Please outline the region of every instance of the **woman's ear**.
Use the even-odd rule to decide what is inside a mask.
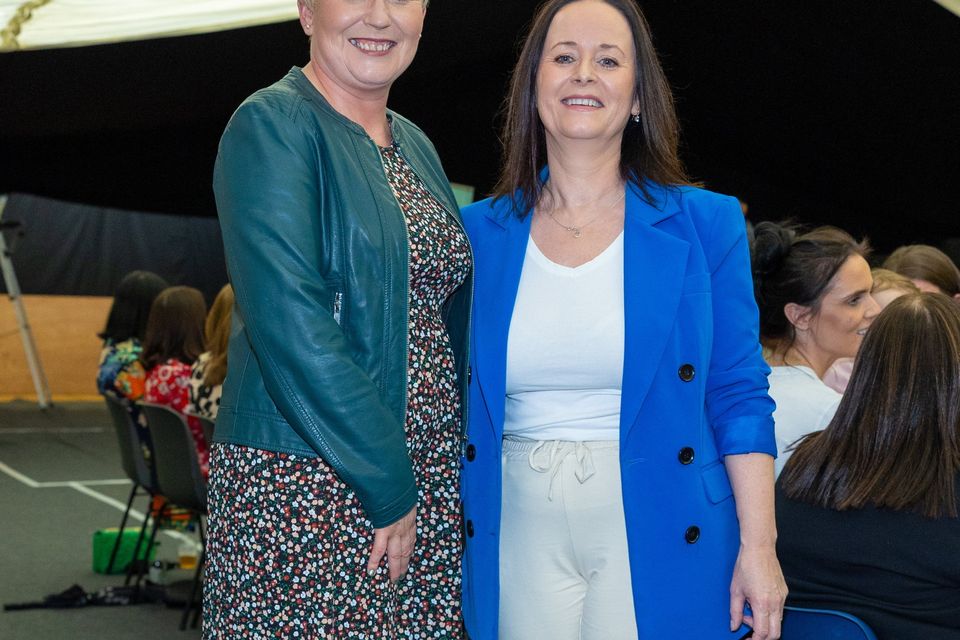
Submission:
[[[789,322],[798,330],[803,331],[808,330],[812,314],[810,307],[793,303],[787,303],[784,307],[784,313]]]
[[[299,19],[304,33],[308,36],[312,36],[314,15],[313,8],[313,0],[298,0],[297,4],[298,6]]]

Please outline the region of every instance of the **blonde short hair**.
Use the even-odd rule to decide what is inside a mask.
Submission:
[[[874,268],[871,272],[873,279],[873,283],[872,292],[875,293],[888,290],[898,290],[907,293],[920,293],[919,289],[908,277],[894,271],[883,268]]]

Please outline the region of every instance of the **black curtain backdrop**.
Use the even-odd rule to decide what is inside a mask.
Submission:
[[[112,296],[120,279],[132,270],[147,270],[157,273],[171,284],[192,286],[202,290],[209,305],[219,290],[227,281],[219,224],[216,218],[141,213],[69,203],[27,195],[14,195],[9,200],[2,219],[21,222],[20,230],[5,233],[19,284],[23,294]],[[7,290],[0,280],[0,293]]]
[[[753,220],[793,217],[808,223],[832,223],[870,238],[883,251],[912,240],[938,244],[943,237],[960,235],[957,204],[960,181],[960,72],[960,19],[930,0],[800,0],[721,2],[714,0],[648,0],[642,3],[676,94],[684,132],[683,155],[694,176],[716,189],[746,199]],[[215,215],[210,183],[217,142],[228,117],[243,98],[306,60],[307,44],[296,21],[206,35],[70,49],[0,54],[0,193],[16,191],[110,207],[204,217]],[[521,37],[537,3],[533,0],[474,2],[435,0],[430,7],[419,56],[391,93],[391,106],[420,124],[435,142],[451,180],[473,184],[481,195],[495,182],[498,165],[497,115]]]

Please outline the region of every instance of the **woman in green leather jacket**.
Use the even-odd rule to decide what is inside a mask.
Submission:
[[[300,22],[310,41],[310,63],[248,98],[235,113],[222,138],[213,180],[230,275],[236,298],[226,377],[213,445],[209,491],[210,523],[204,609],[204,638],[275,637],[462,638],[459,568],[461,541],[458,487],[464,416],[472,258],[454,198],[432,144],[415,125],[385,108],[391,84],[413,61],[423,24],[427,0],[299,0]]]

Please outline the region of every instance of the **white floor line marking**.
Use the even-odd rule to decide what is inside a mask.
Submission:
[[[129,485],[132,483],[127,479],[106,479],[102,480],[72,481],[37,482],[35,488],[55,488],[72,487],[73,483],[88,486],[108,486]]]
[[[83,427],[73,428],[33,428],[23,427],[21,428],[0,428],[0,435],[46,434],[84,434],[103,433],[106,429],[99,427],[91,427],[87,428]]]
[[[19,472],[13,469],[4,463],[0,461],[0,471],[31,488],[39,488],[39,483]]]
[[[88,486],[94,483],[101,484],[129,484],[129,480],[81,481],[74,481],[59,483],[40,483],[17,471],[4,463],[0,461],[0,471],[31,488],[70,488],[123,512],[126,508],[126,504],[92,489]],[[160,533],[181,541],[190,543],[199,552],[200,546],[198,541],[194,537],[178,531],[161,530]],[[129,512],[129,518],[141,523],[145,517],[144,513],[135,509],[131,508]]]

